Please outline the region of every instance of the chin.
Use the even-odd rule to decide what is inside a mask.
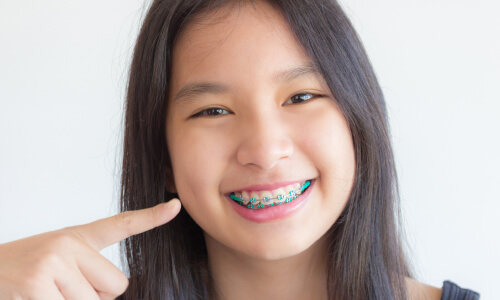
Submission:
[[[304,238],[297,240],[297,235],[294,237],[285,237],[287,236],[275,237],[269,236],[263,240],[262,236],[253,240],[250,247],[245,247],[244,253],[246,255],[259,260],[266,261],[273,261],[280,260],[296,256],[307,251],[312,248],[316,241]]]

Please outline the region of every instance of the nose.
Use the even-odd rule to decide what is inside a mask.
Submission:
[[[237,159],[240,164],[247,166],[253,166],[263,170],[268,170],[272,168],[281,161],[292,156],[294,151],[294,147],[293,140],[290,138],[285,121],[274,118],[262,116],[248,121],[240,125],[241,127],[239,131],[242,138],[237,151]]]

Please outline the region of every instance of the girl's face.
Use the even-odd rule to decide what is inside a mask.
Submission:
[[[320,239],[335,222],[345,206],[352,187],[355,173],[354,149],[349,128],[322,77],[310,69],[311,61],[296,41],[279,13],[266,4],[258,4],[257,9],[247,6],[203,18],[188,25],[177,38],[173,53],[173,63],[167,119],[167,138],[177,192],[186,210],[205,232],[207,244],[256,258],[269,260],[289,257],[308,249]],[[269,191],[275,197],[286,192],[285,200],[294,183],[299,183],[310,179],[311,184],[302,195],[288,203],[270,206],[262,201],[264,208],[248,209],[230,198],[230,192],[247,191],[250,197],[264,198]]]

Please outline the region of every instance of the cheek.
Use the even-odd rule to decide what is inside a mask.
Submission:
[[[301,145],[303,145],[303,150],[314,163],[320,172],[320,175],[345,180],[353,180],[355,171],[355,159],[354,148],[350,131],[348,125],[340,111],[332,102],[330,107],[319,110],[315,113],[315,118],[310,118],[308,122],[303,122],[305,125],[304,135],[302,136]]]
[[[218,191],[221,173],[224,167],[223,163],[225,154],[224,149],[219,143],[214,142],[214,137],[206,133],[199,131],[177,132],[172,134],[168,140],[169,144],[169,148],[177,191],[181,199],[188,210],[190,206],[199,205],[205,205],[209,202],[208,195],[215,195]]]

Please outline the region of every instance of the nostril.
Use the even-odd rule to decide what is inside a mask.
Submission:
[[[282,138],[269,142],[253,140],[243,142],[238,149],[237,159],[241,165],[252,165],[264,170],[272,169],[277,163],[292,156],[294,152],[293,142],[283,135]]]

